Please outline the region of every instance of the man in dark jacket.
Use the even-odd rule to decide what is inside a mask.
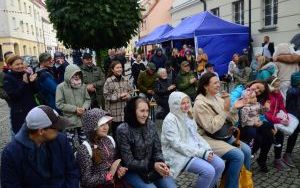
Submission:
[[[60,116],[51,108],[47,106],[39,106],[34,108],[27,114],[25,123],[16,136],[14,140],[5,147],[2,154],[1,163],[1,186],[4,188],[23,188],[27,187],[34,188],[79,188],[79,170],[76,164],[71,148],[68,144],[66,136],[61,133],[58,133],[58,130],[63,129],[64,125],[68,126],[68,121]]]
[[[70,64],[66,61],[65,56],[62,52],[55,52],[54,55],[54,65],[53,70],[54,76],[58,84],[64,81],[64,75],[66,67]]]
[[[152,56],[151,61],[152,62],[156,65],[156,69],[163,68],[165,67],[165,63],[167,59],[165,55],[163,53],[161,48],[157,48],[156,51],[156,53]]]
[[[274,51],[275,51],[274,48],[274,43],[270,42],[270,40],[269,36],[265,36],[264,39],[264,43],[262,43],[262,49],[263,47],[262,54],[262,55],[269,58],[270,59],[272,59]]]
[[[82,58],[83,60],[83,65],[80,67],[83,75],[83,82],[87,85],[87,89],[91,98],[91,108],[100,107],[104,108],[103,88],[103,87],[105,80],[104,76],[100,68],[93,64],[92,59],[92,55],[89,53],[84,53]]]
[[[55,101],[56,89],[57,85],[58,85],[54,77],[53,72],[53,63],[51,55],[48,53],[41,53],[39,57],[39,63],[40,65],[38,70],[37,71],[38,79],[37,79],[40,95],[39,94],[40,98],[39,97],[41,103],[49,106],[53,108],[54,109],[56,109]]]

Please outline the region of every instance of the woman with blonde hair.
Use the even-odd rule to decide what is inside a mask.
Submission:
[[[256,79],[261,80],[265,80],[271,77],[272,76],[276,76],[278,72],[278,69],[275,63],[271,62],[270,63],[270,59],[264,56],[260,56],[257,58],[258,64],[258,71]]]

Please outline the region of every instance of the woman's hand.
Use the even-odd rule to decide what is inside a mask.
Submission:
[[[240,99],[238,100],[234,103],[233,108],[238,109],[244,107],[247,102],[245,99]]]
[[[155,162],[154,167],[155,171],[159,173],[160,175],[164,177],[169,176],[169,168],[165,163],[161,162]]]
[[[117,173],[119,179],[123,177],[126,173],[128,170],[128,168],[123,167],[119,167],[121,168],[118,168]]]
[[[287,119],[283,119],[279,122],[282,124],[286,126],[290,125],[289,124],[289,120]]]
[[[211,153],[209,153],[207,160],[209,162],[211,162],[213,159],[213,155],[214,155],[212,151]]]
[[[23,82],[27,83],[28,85],[29,80],[28,82],[28,77],[26,72],[24,75],[23,73]]]
[[[34,82],[37,78],[37,74],[35,73],[36,74],[31,74],[29,77],[29,81],[32,82]]]

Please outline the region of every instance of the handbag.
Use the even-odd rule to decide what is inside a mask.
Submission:
[[[281,119],[285,119],[287,118],[289,119],[289,123],[288,126],[281,124],[274,124],[275,127],[280,131],[286,135],[290,136],[294,132],[297,127],[299,123],[299,120],[293,115],[288,113],[287,115],[283,110],[280,110],[276,115],[276,117]],[[274,113],[278,110],[277,109],[277,100],[276,100]],[[274,114],[272,115],[274,116],[276,114]]]
[[[232,122],[226,119],[224,124],[219,130],[214,133],[210,133],[206,131],[205,131],[207,135],[208,136],[214,139],[219,140],[228,141],[232,136],[236,129],[232,123]],[[209,105],[216,115],[218,115],[218,113],[213,107]]]

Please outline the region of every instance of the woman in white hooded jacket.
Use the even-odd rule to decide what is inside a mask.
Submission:
[[[161,138],[162,148],[163,154],[166,162],[170,167],[170,173],[175,179],[182,171],[186,171],[199,175],[196,186],[198,188],[205,188],[214,187],[220,178],[225,167],[224,161],[221,158],[214,154],[209,145],[198,133],[196,123],[192,116],[190,98],[185,94],[181,92],[172,92],[168,101],[170,109],[170,113],[166,117],[163,122]]]

